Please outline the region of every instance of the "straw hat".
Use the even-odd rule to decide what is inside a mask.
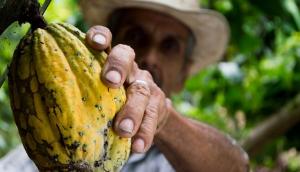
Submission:
[[[113,11],[117,9],[134,7],[137,8],[144,8],[154,10],[171,15],[172,16],[180,21],[191,29],[196,39],[196,44],[192,56],[195,62],[191,68],[190,73],[193,74],[197,72],[204,67],[219,60],[222,56],[226,48],[229,37],[229,28],[226,19],[220,14],[211,10],[200,8],[197,0],[81,0],[80,3],[85,20],[90,25],[106,25],[108,18]]]

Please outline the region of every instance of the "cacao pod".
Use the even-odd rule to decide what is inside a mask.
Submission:
[[[9,87],[11,99],[11,104],[16,124],[18,128],[22,141],[27,153],[41,171],[118,171],[128,159],[131,143],[130,139],[117,136],[112,129],[112,121],[115,115],[124,103],[126,98],[124,88],[116,89],[107,88],[100,80],[100,72],[107,55],[103,52],[99,52],[89,48],[85,42],[85,34],[72,25],[59,23],[61,24],[50,24],[45,28],[39,28],[30,34],[26,35],[20,43],[14,54],[13,60],[9,70]]]

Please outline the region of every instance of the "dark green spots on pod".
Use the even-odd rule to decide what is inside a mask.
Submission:
[[[98,160],[94,162],[94,167],[97,167],[95,168],[102,166],[102,161],[100,160]]]
[[[83,152],[87,152],[87,147],[88,145],[87,144],[83,144],[82,146],[82,150]]]
[[[48,148],[49,149],[53,150],[53,146],[46,141],[47,140],[42,139],[42,145]]]
[[[106,127],[103,131],[103,136],[106,137],[107,137],[108,133],[108,129],[107,131]]]
[[[123,101],[119,98],[118,97],[114,97],[114,102],[117,104],[121,104],[122,102]]]
[[[100,111],[102,111],[102,106],[98,104],[95,104],[95,108],[96,108]]]
[[[105,141],[103,146],[104,146],[105,151],[106,150],[108,146],[108,141]]]
[[[79,136],[81,136],[81,137],[85,134],[83,133],[85,132],[82,131],[78,132]]]
[[[80,145],[80,142],[78,141],[74,141],[72,144],[67,146],[68,148],[72,150],[76,150]]]
[[[80,57],[81,55],[82,54],[78,51],[75,53],[76,57]]]
[[[69,137],[64,137],[63,140],[65,140],[65,141],[72,138],[70,137],[72,136],[67,136]]]
[[[108,149],[107,151],[108,147],[108,141],[106,140],[105,139],[103,147],[105,151],[104,152],[103,156],[102,157],[103,160],[107,160],[107,155]]]
[[[101,117],[104,118],[105,116],[105,114],[103,113],[101,113]]]
[[[80,32],[78,31],[74,31],[73,33],[78,36],[80,36]]]
[[[51,157],[52,161],[57,162],[58,162],[58,157],[59,157],[56,153],[55,155]]]
[[[63,126],[61,126],[64,130],[68,130],[68,128]]]
[[[87,99],[87,97],[82,97],[82,101],[85,102]]]
[[[52,89],[50,89],[50,94],[54,96],[56,95],[56,91]]]
[[[109,128],[112,127],[112,120],[109,120],[107,123],[107,127]]]

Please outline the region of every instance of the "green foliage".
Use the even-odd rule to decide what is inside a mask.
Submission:
[[[9,103],[8,94],[8,88],[6,82],[0,90],[0,156],[4,155],[7,151],[11,149],[20,143],[19,136],[18,137],[16,126],[14,125],[13,118],[10,107]],[[25,25],[19,28],[17,23],[13,23],[8,29],[0,38],[0,70],[2,74],[6,68],[13,54],[13,52],[22,36],[25,34],[28,29],[29,25]]]
[[[237,139],[242,140],[256,125],[267,117],[278,111],[282,107],[300,93],[299,87],[300,81],[300,33],[299,22],[300,17],[299,9],[300,1],[288,0],[269,0],[265,1],[253,0],[246,1],[244,0],[210,0],[205,3],[206,6],[220,11],[226,16],[230,23],[231,29],[231,41],[227,52],[224,61],[205,69],[186,82],[185,90],[175,98],[178,109],[187,115],[215,126],[220,129],[229,133]],[[299,129],[300,123],[285,135],[277,139],[268,145],[252,162],[256,164],[272,167],[276,163],[276,159],[280,153],[293,147],[300,149],[300,140],[296,128]],[[287,168],[293,167],[293,171],[299,171],[299,161]]]
[[[300,0],[201,0],[203,6],[217,10],[224,14],[230,23],[231,31],[231,41],[223,61],[218,64],[207,67],[187,81],[185,88],[181,93],[173,97],[174,103],[179,111],[186,115],[214,126],[240,140],[244,139],[248,134],[258,123],[278,110],[297,95],[300,91],[297,87],[300,85],[300,14],[299,10]],[[252,161],[252,165],[260,165],[272,168],[276,163],[276,157],[281,155],[288,163],[288,171],[295,172],[300,170],[299,156],[300,140],[298,136],[299,124],[285,135],[273,141]],[[0,156],[5,153],[20,142],[18,137],[9,106],[9,102],[7,94],[7,84],[0,91]],[[87,29],[78,10],[77,0],[54,0],[45,15],[48,22],[59,21],[66,21],[75,25],[85,31]],[[20,39],[26,32],[30,26],[26,25],[20,28],[15,23],[0,39],[0,70],[2,71],[11,59],[13,51]]]

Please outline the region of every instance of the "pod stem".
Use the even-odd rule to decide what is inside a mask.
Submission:
[[[44,28],[48,25],[47,24],[44,18],[40,12],[40,4],[36,1],[38,0],[31,0],[23,7],[24,11],[22,15],[20,17],[19,21],[20,25],[22,23],[28,22],[31,24],[32,30],[33,31],[38,28]]]
[[[43,16],[39,15],[35,16],[34,16],[31,22],[29,23],[31,23],[32,31],[33,31],[38,28],[43,28],[47,27],[47,24]]]

